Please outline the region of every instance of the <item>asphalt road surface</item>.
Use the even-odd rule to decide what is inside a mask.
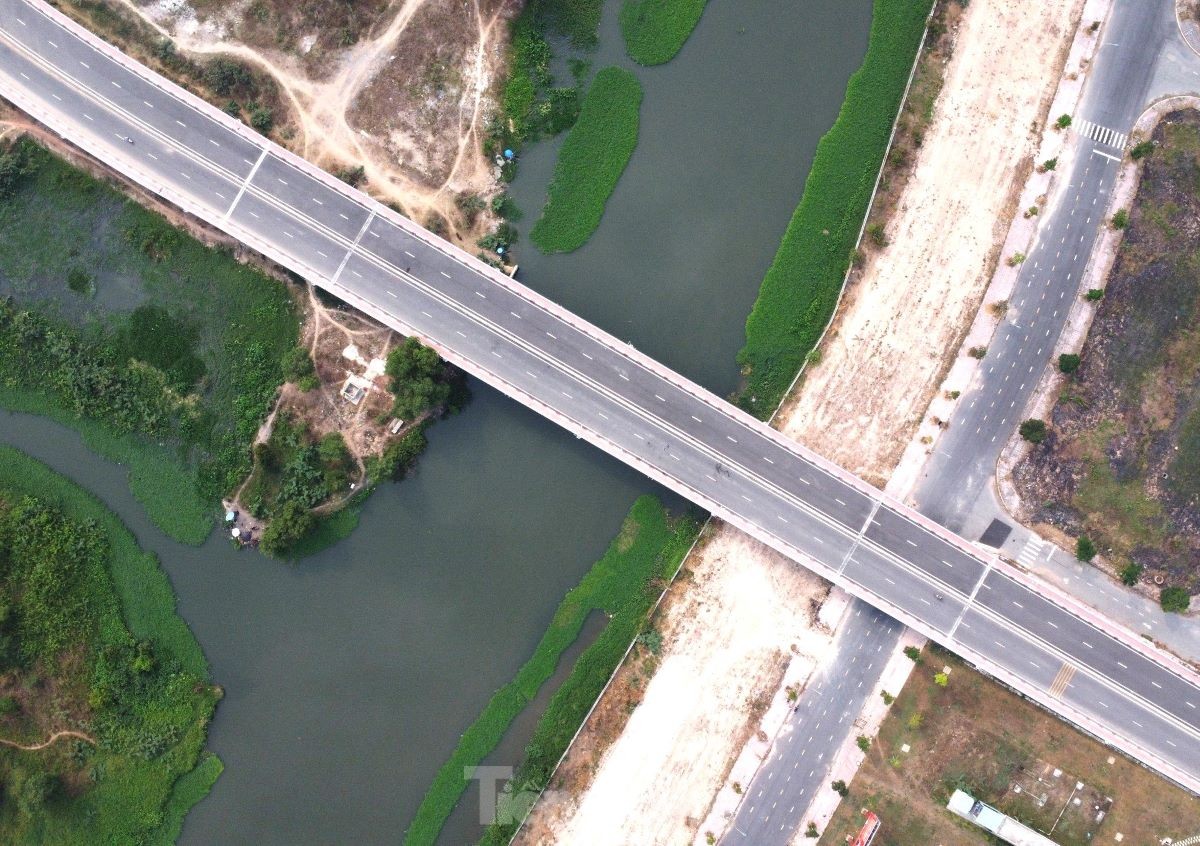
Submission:
[[[1200,793],[1200,687],[1171,661],[1153,657],[1148,646],[1081,607],[1047,601],[1043,585],[1024,586],[1013,570],[683,378],[282,149],[114,50],[37,0],[0,0],[0,93],[49,127],[134,180],[405,334],[416,334],[464,369],[956,652],[1055,711]]]

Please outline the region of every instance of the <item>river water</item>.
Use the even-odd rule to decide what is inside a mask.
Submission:
[[[199,639],[225,692],[208,743],[227,766],[212,794],[188,815],[184,844],[397,844],[427,786],[466,726],[532,651],[559,600],[609,544],[636,495],[656,488],[637,474],[477,382],[473,400],[465,412],[434,427],[415,476],[374,493],[353,536],[323,553],[290,566],[235,550],[218,535],[198,549],[174,544],[151,525],[128,491],[123,470],[88,453],[75,433],[40,418],[0,413],[0,438],[46,462],[100,496],[164,563],[176,588],[181,612]],[[720,394],[734,390],[745,317],[801,190],[815,144],[836,116],[847,79],[861,61],[869,29],[870,0],[787,2],[711,0],[702,21],[677,59],[662,68],[636,69],[645,90],[639,144],[592,241],[572,255],[544,257],[527,245],[520,249],[521,280]],[[559,142],[526,150],[512,192],[527,215],[520,227],[527,232],[541,206]],[[617,0],[608,0],[593,67],[631,63],[623,57],[616,21]],[[470,842],[479,832],[473,808],[464,808],[443,836],[445,843]],[[525,718],[496,763],[514,763],[532,723]]]

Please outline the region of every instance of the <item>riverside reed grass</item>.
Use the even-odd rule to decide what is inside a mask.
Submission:
[[[659,593],[658,583],[672,576],[697,535],[699,525],[692,516],[672,519],[657,498],[646,495],[635,501],[619,533],[604,555],[563,599],[532,657],[519,670],[515,678],[495,693],[477,720],[466,731],[433,782],[404,838],[406,846],[433,843],[468,784],[463,769],[476,766],[497,746],[510,725],[552,675],[563,652],[575,641],[588,615],[598,610],[610,617],[606,627],[594,643],[583,652],[537,724],[524,761],[514,775],[518,785],[543,785],[634,637],[642,628]],[[512,828],[492,826],[484,842],[506,842]]]
[[[578,118],[563,143],[548,191],[549,198],[541,216],[530,231],[530,239],[543,253],[570,252],[585,244],[599,224],[606,204],[627,164],[637,142],[642,89],[635,76],[629,71],[615,67],[606,67],[598,72],[583,101]]]
[[[637,63],[646,66],[663,64],[673,59],[694,30],[706,6],[707,0],[625,0],[618,16],[627,54]]]
[[[30,743],[43,737],[47,724],[81,729],[97,740],[96,746],[66,739],[34,754],[0,747],[0,778],[12,799],[0,806],[0,841],[9,844],[174,843],[186,812],[206,795],[222,769],[219,759],[204,750],[207,728],[221,691],[209,684],[209,667],[192,633],[176,612],[176,597],[156,557],[142,550],[124,524],[95,497],[45,465],[10,447],[0,447],[0,559],[6,564],[0,580],[11,612],[0,624],[3,630],[6,670],[24,703],[0,717],[5,736]],[[70,636],[64,647],[45,636],[58,630]],[[38,696],[46,684],[56,691],[52,702]]]
[[[800,203],[793,215],[746,324],[746,344],[737,356],[746,380],[737,402],[747,411],[765,420],[773,413],[832,314],[883,159],[893,123],[901,105],[908,78],[933,0],[875,0],[869,44],[864,62],[848,83],[846,96],[835,124],[818,144]]]

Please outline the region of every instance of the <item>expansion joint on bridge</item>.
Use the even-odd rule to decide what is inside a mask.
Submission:
[[[250,185],[262,163],[268,155],[268,148],[264,147],[260,155],[254,164],[248,175],[241,185],[237,194],[228,209],[222,217],[221,222],[227,222],[246,191]]]
[[[362,225],[355,238],[352,244],[343,257],[336,271],[331,280],[332,284],[337,284],[340,277],[351,256],[354,255],[362,238],[366,233],[376,216],[376,211],[372,210]]]
[[[875,518],[881,504],[881,499],[874,499],[872,508],[859,532],[857,533],[851,546],[842,560],[837,571],[839,575],[843,572]]]
[[[992,571],[999,555],[993,555],[988,557],[986,565],[974,586],[967,600],[947,635],[952,640],[967,611],[974,605],[978,593],[986,579]]]

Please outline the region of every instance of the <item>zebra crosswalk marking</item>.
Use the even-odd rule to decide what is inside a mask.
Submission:
[[[1031,565],[1041,554],[1043,543],[1038,537],[1030,537],[1026,542],[1018,555],[1018,561],[1023,565],[1027,567]]]
[[[1102,145],[1111,147],[1123,151],[1128,140],[1128,135],[1081,118],[1077,123],[1079,133]]]

